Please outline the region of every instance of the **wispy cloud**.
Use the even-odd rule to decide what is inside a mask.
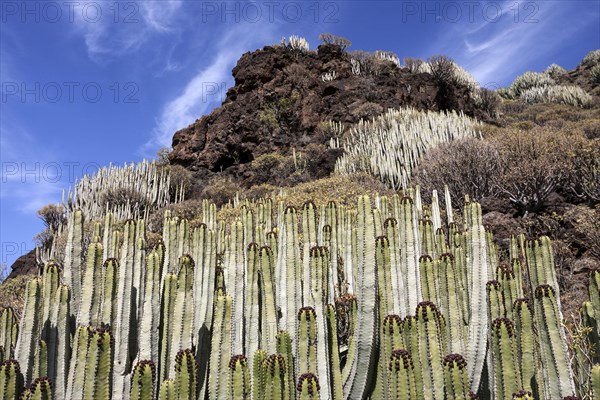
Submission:
[[[597,23],[598,13],[591,10],[590,14],[582,19],[581,12],[577,12],[577,20],[569,23],[575,16],[574,10],[585,5],[584,2],[507,2],[495,3],[494,7],[502,6],[499,18],[488,18],[474,22],[460,21],[447,31],[435,46],[444,50],[435,52],[444,52],[451,55],[477,78],[482,86],[492,87],[505,85],[534,61],[551,54],[563,44],[570,41],[591,23]]]
[[[266,28],[257,34],[254,26],[250,24],[239,24],[226,30],[227,32],[220,42],[215,43],[209,54],[214,52],[215,56],[210,60],[209,64],[203,66],[193,78],[185,84],[179,95],[165,104],[156,122],[152,138],[141,148],[144,155],[154,152],[160,147],[170,147],[173,134],[178,130],[187,126],[203,115],[207,114],[216,106],[220,104],[227,88],[232,83],[231,70],[244,51],[252,50],[262,44],[268,39],[277,36],[271,33],[275,28]]]
[[[176,21],[183,4],[183,0],[164,0],[166,1],[118,2],[113,3],[105,2],[94,3],[99,11],[104,16],[101,18],[89,17],[89,11],[82,9],[90,5],[85,3],[75,3],[75,21],[76,31],[84,37],[89,57],[96,62],[102,63],[112,58],[135,52],[143,45],[150,42],[156,34],[169,34],[177,29]]]

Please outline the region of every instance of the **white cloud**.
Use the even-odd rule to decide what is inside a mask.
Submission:
[[[201,116],[207,114],[224,99],[225,91],[232,81],[231,70],[244,51],[252,50],[274,36],[269,28],[264,29],[260,32],[256,32],[255,27],[250,24],[240,24],[228,30],[220,42],[215,44],[213,50],[215,54],[208,65],[204,66],[185,86],[178,96],[166,103],[155,125],[152,138],[143,146],[142,151],[146,156],[152,155],[159,147],[170,147],[173,135],[176,131],[185,127],[192,123]],[[210,54],[211,50],[205,53]]]
[[[167,0],[163,1],[127,2],[94,2],[96,10],[90,10],[90,4],[77,2],[74,9],[76,31],[84,37],[89,57],[96,62],[101,62],[116,56],[121,56],[137,50],[144,44],[149,42],[155,34],[165,34],[173,32],[177,28],[176,22],[184,0]],[[99,11],[101,17],[97,17]]]
[[[572,40],[583,29],[595,19],[597,24],[597,12],[581,18],[581,12],[574,12],[583,2],[538,2],[534,3],[521,1],[513,3],[496,3],[502,5],[501,17],[495,20],[468,22],[462,21],[449,30],[435,44],[435,48],[431,53],[447,53],[476,77],[482,86],[495,86],[507,84],[527,66],[545,56],[550,55],[563,44]],[[578,21],[569,22],[577,14]]]

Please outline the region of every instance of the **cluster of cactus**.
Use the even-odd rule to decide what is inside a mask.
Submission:
[[[240,204],[238,217],[230,225],[219,219],[215,205],[203,202],[203,223],[192,229],[186,220],[165,212],[162,244],[147,249],[145,221],[129,220],[117,231],[110,213],[95,227],[84,258],[83,213],[77,210],[70,214],[65,264],[46,263],[27,285],[23,316],[18,324],[11,309],[4,310],[0,319],[0,344],[5,360],[0,368],[0,399],[35,398],[74,399],[289,399],[415,399],[518,398],[557,399],[576,395],[563,327],[550,239],[528,240],[521,236],[511,238],[510,264],[500,263],[491,233],[482,226],[481,207],[476,203],[467,203],[458,222],[446,192],[446,206],[443,210],[434,191],[432,204],[422,204],[419,188],[407,190],[405,197],[360,197],[355,207],[332,203],[318,207],[310,201],[298,209],[267,199]],[[600,275],[596,273],[590,291],[592,308],[600,306]],[[594,386],[600,385],[600,368],[589,366]]]
[[[337,159],[335,169],[337,174],[345,175],[360,172],[367,172],[377,177],[394,189],[406,189],[410,181],[411,175],[425,152],[436,145],[456,139],[464,138],[479,137],[479,123],[468,117],[453,111],[449,112],[421,111],[410,108],[404,108],[396,110],[389,110],[384,114],[370,121],[361,121],[352,128],[348,139],[342,144],[345,154]],[[339,141],[332,139],[329,145],[334,148],[340,147]],[[391,147],[395,151],[388,151]]]
[[[156,163],[145,160],[137,164],[127,164],[122,167],[112,165],[100,168],[94,175],[86,175],[75,183],[74,188],[67,193],[66,198],[63,193],[63,201],[68,211],[81,210],[90,219],[100,219],[108,210],[120,219],[137,218],[145,218],[149,211],[159,209],[170,203],[182,202],[186,188],[182,186],[172,188],[168,170],[159,167]],[[134,198],[127,199],[121,204],[107,204],[108,194],[116,195],[120,192],[131,196],[135,194]],[[176,197],[172,199],[171,192],[174,188]]]

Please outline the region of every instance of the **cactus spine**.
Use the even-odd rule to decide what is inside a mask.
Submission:
[[[449,354],[444,359],[443,366],[444,364],[444,388],[446,399],[467,399],[469,394],[469,387],[466,366],[466,360],[459,354]]]
[[[4,356],[0,358],[0,362],[13,358],[14,352],[14,348],[17,342],[19,324],[16,317],[13,308],[8,307],[3,309],[0,315],[0,348],[2,348],[4,352]]]
[[[15,360],[7,360],[0,364],[0,399],[7,400],[18,400],[23,386],[23,376],[20,370],[19,363]]]
[[[39,338],[41,306],[41,297],[42,283],[41,279],[36,277],[30,280],[27,284],[25,291],[25,301],[23,309],[23,314],[28,317],[21,318],[19,329],[19,336],[15,351],[15,355],[18,362],[24,378],[25,384],[31,383],[34,364],[34,357]]]
[[[250,399],[250,379],[246,356],[241,355],[231,357],[229,365],[231,375],[230,380],[232,384],[231,394],[232,392],[232,399],[237,400],[241,400]]]

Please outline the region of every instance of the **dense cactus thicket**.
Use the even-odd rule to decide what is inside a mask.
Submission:
[[[216,206],[203,202],[203,223],[195,227],[166,211],[161,244],[149,249],[147,245],[144,219],[117,224],[109,213],[98,223],[84,255],[83,225],[87,215],[76,209],[70,215],[64,266],[48,260],[27,286],[23,316],[19,322],[10,308],[3,310],[0,319],[0,399],[258,399],[472,399],[560,399],[578,395],[562,323],[559,292],[549,238],[526,240],[524,236],[512,236],[508,263],[500,262],[491,232],[483,228],[480,204],[466,202],[459,221],[446,194],[446,207],[442,209],[434,192],[432,204],[422,204],[419,190],[408,189],[404,196],[361,198],[352,207],[332,202],[320,208],[310,201],[299,209],[267,199],[240,204],[238,217],[230,224],[218,219]],[[600,271],[591,278],[590,299],[582,309],[597,344],[600,307]],[[589,365],[588,385],[600,399],[600,367]]]
[[[460,113],[446,112],[420,111],[412,108],[404,108],[396,110],[390,110],[370,121],[362,120],[352,128],[345,142],[340,144],[338,139],[331,139],[330,144],[332,148],[344,147],[344,154],[336,160],[335,173],[345,175],[361,172],[367,172],[379,178],[390,187],[397,190],[407,188],[414,170],[425,153],[433,147],[456,139],[480,137],[481,123]]]

